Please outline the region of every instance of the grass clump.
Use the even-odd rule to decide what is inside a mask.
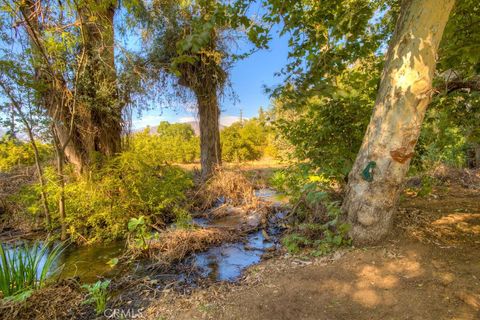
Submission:
[[[158,239],[151,241],[149,248],[149,252],[150,257],[154,257],[162,262],[169,263],[179,261],[186,257],[189,253],[204,251],[210,247],[228,241],[232,241],[239,236],[227,230],[212,228],[200,228],[198,229],[172,229],[164,231],[160,234]]]
[[[45,285],[48,276],[53,270],[54,264],[57,259],[65,248],[64,244],[59,244],[52,247],[47,243],[42,243],[36,242],[30,245],[26,244],[16,247],[9,252],[2,243],[0,246],[0,289],[4,297],[11,297],[20,295],[24,298],[32,291],[40,288]]]
[[[238,170],[228,170],[217,168],[209,180],[200,186],[195,196],[197,208],[202,211],[212,207],[219,202],[227,203],[234,206],[253,206],[256,202],[256,198],[254,194],[254,187],[250,181]]]

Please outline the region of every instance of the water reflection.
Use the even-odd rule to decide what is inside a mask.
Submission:
[[[60,278],[60,279],[74,277],[79,277],[81,281],[87,283],[97,281],[99,277],[111,276],[115,270],[110,267],[107,263],[110,259],[117,257],[122,254],[124,247],[124,242],[117,242],[113,243],[79,247],[71,245],[66,247],[55,262],[53,263],[48,275]],[[20,242],[12,244],[3,245],[6,250],[7,255],[12,256],[16,250],[25,245],[25,243]],[[40,259],[38,266],[38,271],[41,271],[47,260],[48,255],[54,248],[52,243],[44,252]],[[31,251],[39,250],[44,245],[43,241],[27,244]]]
[[[261,257],[266,250],[275,246],[272,242],[266,240],[262,231],[258,231],[249,235],[245,242],[231,243],[221,245],[210,249],[205,252],[194,254],[193,259],[194,263],[200,270],[202,275],[216,281],[234,281],[239,278],[243,270],[252,265],[260,262]]]

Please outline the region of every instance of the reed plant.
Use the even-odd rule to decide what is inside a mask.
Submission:
[[[26,291],[35,290],[41,288],[46,282],[48,277],[54,270],[55,262],[64,250],[66,246],[62,243],[54,245],[46,242],[37,242],[29,244],[23,244],[15,247],[10,251],[2,244],[0,244],[0,291],[2,291],[4,297],[9,297],[14,296]]]

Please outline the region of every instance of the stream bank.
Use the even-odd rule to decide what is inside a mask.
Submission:
[[[117,266],[112,267],[107,263],[112,259],[124,256],[126,245],[124,241],[80,247],[70,246],[66,248],[55,263],[56,268],[61,266],[61,271],[51,275],[52,279],[60,280],[55,286],[57,290],[85,295],[80,286],[84,283],[92,283],[102,279],[111,279],[110,291],[111,295],[109,305],[114,306],[132,305],[140,308],[161,292],[170,290],[187,294],[196,288],[207,287],[218,282],[226,282],[235,283],[241,278],[244,270],[266,258],[273,257],[279,246],[279,238],[282,229],[279,224],[287,210],[282,202],[277,199],[276,193],[272,190],[257,190],[254,195],[261,202],[255,210],[248,210],[230,205],[224,199],[220,199],[214,207],[204,212],[195,214],[192,222],[194,230],[216,230],[220,232],[235,234],[234,241],[226,241],[200,251],[189,254],[185,258],[170,264],[159,263],[149,260],[127,261],[121,258]],[[75,319],[89,319],[92,315],[91,306],[74,306],[69,307],[76,312]],[[10,251],[22,242],[9,244]],[[46,298],[45,292],[38,298],[34,292],[33,299]],[[219,208],[225,211],[219,216]],[[44,289],[48,291],[53,287],[48,287]]]

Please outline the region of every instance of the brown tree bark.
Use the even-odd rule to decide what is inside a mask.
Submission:
[[[103,155],[111,156],[119,152],[121,148],[122,118],[122,106],[119,101],[117,86],[117,76],[115,64],[114,37],[114,16],[117,4],[113,1],[107,6],[99,0],[91,0],[83,7],[79,8],[79,13],[81,17],[86,57],[86,66],[79,83],[78,93],[80,102],[86,106],[85,123],[85,134],[84,143],[88,153],[97,152]]]
[[[122,109],[118,97],[116,72],[114,58],[114,32],[113,21],[116,5],[113,1],[109,7],[94,0],[81,3],[83,6],[78,8],[81,25],[80,29],[83,41],[80,46],[82,52],[76,72],[76,81],[70,89],[62,75],[56,72],[50,65],[48,54],[45,49],[41,23],[38,18],[41,11],[41,3],[31,0],[27,0],[20,6],[20,11],[25,22],[25,27],[30,39],[37,82],[41,83],[40,102],[55,123],[57,137],[61,145],[65,147],[65,158],[75,166],[78,172],[82,172],[84,168],[89,166],[92,160],[96,157],[96,153],[106,156],[111,156],[120,151],[121,145],[122,119],[121,115]]]
[[[183,63],[177,66],[180,73],[179,84],[190,89],[194,92],[197,102],[200,124],[200,140],[201,180],[206,181],[212,174],[214,169],[221,164],[221,150],[219,124],[220,109],[218,99],[218,92],[223,89],[227,75],[216,55],[219,55],[216,31],[212,30],[210,42],[205,52],[195,53],[197,59],[195,63]]]
[[[480,143],[476,143],[473,148],[474,150],[474,156],[475,168],[479,168],[480,170]]]
[[[364,244],[377,242],[390,232],[395,209],[410,162],[413,155],[427,107],[433,94],[432,81],[435,71],[437,50],[447,21],[455,0],[407,0],[402,2],[401,10],[387,55],[373,114],[357,158],[350,174],[342,209],[352,227],[350,234],[355,244]]]
[[[200,134],[201,164],[201,172],[202,180],[208,179],[216,167],[221,164],[221,150],[219,126],[219,120],[220,112],[216,90],[214,87],[210,90],[197,90],[196,93],[197,98],[200,124]]]
[[[13,107],[23,123],[27,132],[29,139],[31,145],[34,152],[34,158],[39,182],[41,190],[41,197],[43,209],[44,209],[45,221],[47,229],[51,229],[51,219],[50,210],[48,204],[48,199],[46,191],[45,192],[46,187],[45,178],[44,180],[43,171],[40,162],[40,157],[38,148],[35,139],[32,127],[30,123],[27,118],[23,112],[20,104],[11,92],[9,88],[5,84],[0,82],[0,86],[9,98],[11,102]],[[12,111],[12,115],[14,114]]]

